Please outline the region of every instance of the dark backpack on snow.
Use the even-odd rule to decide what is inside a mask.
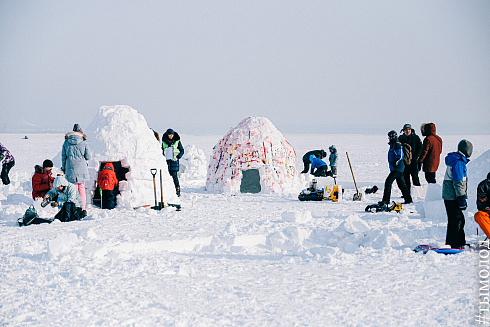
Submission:
[[[37,213],[34,207],[31,205],[26,211],[23,217],[18,219],[18,222],[19,226],[28,226],[34,224],[50,223],[54,220],[48,219],[40,218]]]

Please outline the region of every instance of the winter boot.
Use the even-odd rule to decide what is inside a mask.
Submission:
[[[180,193],[180,187],[176,187],[176,194],[179,198],[181,194]]]

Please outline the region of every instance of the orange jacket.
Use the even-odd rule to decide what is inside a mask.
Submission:
[[[118,181],[115,173],[113,164],[109,162],[105,164],[104,168],[99,172],[98,181],[99,188],[102,190],[114,190],[114,188],[118,185]]]

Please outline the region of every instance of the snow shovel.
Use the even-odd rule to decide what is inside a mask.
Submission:
[[[154,168],[150,170],[153,178],[154,194],[155,206],[153,207],[151,207],[151,209],[158,210],[160,210],[160,208],[157,202],[156,186],[156,182],[155,177],[158,169]]]
[[[162,175],[162,171],[160,168],[160,182],[161,196],[161,200],[159,204],[160,209],[164,208],[165,206],[163,199],[163,182]]]
[[[356,182],[352,168],[349,156],[347,152],[346,153],[349,165],[353,179],[356,188],[356,192],[353,197],[353,201],[361,201],[362,197],[362,193],[359,193]]]

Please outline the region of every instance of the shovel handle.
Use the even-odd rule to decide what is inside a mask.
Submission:
[[[350,160],[348,153],[347,151],[346,154],[348,161],[351,172],[353,179],[356,189],[356,192],[359,193],[358,190],[356,182],[352,168]]]

